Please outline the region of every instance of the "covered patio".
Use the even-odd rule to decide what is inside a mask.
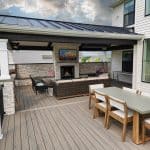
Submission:
[[[120,80],[118,73],[129,76],[131,76],[130,81],[125,84],[135,89],[137,89],[137,72],[139,71],[137,67],[137,52],[141,51],[142,48],[143,36],[130,31],[124,28],[96,25],[82,24],[66,22],[29,18],[4,16],[0,16],[0,58],[1,74],[0,78],[1,82],[4,86],[3,93],[4,110],[6,114],[2,129],[4,137],[0,142],[0,147],[5,150],[14,149],[70,149],[134,149],[148,149],[149,144],[136,146],[131,140],[132,134],[132,126],[129,126],[127,134],[127,138],[125,143],[122,143],[120,137],[120,124],[114,121],[116,123],[107,131],[103,126],[101,118],[92,119],[93,111],[88,109],[88,96],[81,96],[84,94],[88,94],[88,89],[89,83],[93,83],[101,81],[97,83],[104,83],[104,86],[117,86],[122,87],[123,83],[118,81],[114,81],[114,79]],[[82,68],[79,62],[79,52],[83,51],[104,51],[102,52],[112,51],[111,67],[106,69],[107,70],[101,73],[107,73],[106,77],[101,76],[91,77],[88,75],[93,73],[89,72],[91,65],[87,70],[86,74],[82,73]],[[60,89],[52,97],[47,94],[35,94],[31,86],[31,82],[30,78],[34,73],[35,77],[46,78],[51,81],[57,86],[61,83],[67,85],[74,83],[73,87],[77,87],[81,95],[77,93],[70,95],[74,98],[68,98],[71,90],[74,92],[74,90],[71,86]],[[122,70],[122,51],[133,51],[132,71],[129,73]],[[77,55],[75,60],[60,60],[60,49],[71,50],[75,50]],[[64,67],[68,67],[72,67],[70,79],[63,76]],[[69,99],[63,99],[59,102],[54,96],[58,96],[58,93],[69,94],[65,96]],[[85,83],[83,87],[79,86],[81,81]],[[34,63],[31,59],[36,57],[38,57]],[[94,66],[94,76],[96,73],[96,67]],[[16,78],[12,78],[12,74],[16,74]],[[43,72],[46,73],[47,76],[43,76]],[[86,91],[82,89],[86,85]],[[106,64],[102,62],[103,68]],[[12,53],[12,58],[8,53]],[[14,66],[11,71],[10,66]],[[115,78],[115,73],[117,73],[117,78]],[[128,81],[128,77],[123,80]],[[13,63],[9,63],[11,59]],[[95,82],[87,82],[90,80]],[[138,144],[140,143],[138,142],[133,141]],[[81,90],[85,92],[83,94]]]

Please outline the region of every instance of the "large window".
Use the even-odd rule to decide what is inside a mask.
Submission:
[[[150,39],[148,39],[144,41],[144,46],[143,61],[143,66],[142,77],[142,81],[146,82],[150,82]]]
[[[122,72],[128,72],[132,73],[133,71],[133,51],[123,51],[122,56]]]
[[[135,16],[135,0],[125,0],[124,7],[124,26],[126,26],[134,24]]]
[[[150,0],[145,0],[145,15],[150,15]]]

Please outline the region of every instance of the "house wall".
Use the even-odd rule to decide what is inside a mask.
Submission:
[[[116,50],[117,51],[112,51],[112,55],[111,64],[111,77],[113,73],[115,71],[122,71],[122,51]]]
[[[124,7],[124,3],[123,3],[118,6],[114,8],[113,9],[112,21],[112,25],[114,26],[123,27],[123,19]]]
[[[122,54],[123,50],[115,50],[117,51],[112,51],[112,55],[111,66],[111,78],[113,79],[117,79],[117,73],[114,72],[117,71],[122,71]],[[132,76],[127,75],[119,74],[118,79],[120,81],[127,83],[132,83]]]
[[[136,0],[136,5],[135,22],[135,32],[142,34],[144,34],[144,39],[140,41],[139,41],[137,46],[135,46],[134,55],[135,60],[134,65],[134,75],[133,84],[133,88],[136,88],[141,90],[145,92],[149,92],[150,90],[150,83],[145,83],[141,81],[142,75],[142,64],[143,48],[143,40],[147,38],[150,38],[150,16],[145,16],[145,0],[144,1],[138,0]]]
[[[145,0],[136,0],[136,6],[135,21],[135,32],[142,34],[146,35],[145,36],[145,38],[150,38],[150,16],[145,16]]]
[[[25,64],[40,63],[53,63],[53,60],[52,51],[44,51],[42,50],[38,51],[40,50],[35,51],[34,49],[34,51],[28,50],[16,50],[18,51],[13,50],[9,50],[8,52],[9,60],[9,64]]]

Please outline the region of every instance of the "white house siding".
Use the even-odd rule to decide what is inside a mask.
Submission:
[[[112,55],[111,66],[111,73],[112,75],[114,71],[121,71],[122,69],[122,51],[117,51],[119,50],[115,51],[112,51]]]
[[[136,5],[135,20],[135,32],[142,34],[146,35],[145,36],[145,38],[150,38],[150,16],[145,16],[145,0],[136,0]]]
[[[136,5],[135,22],[135,32],[142,34],[144,34],[144,38],[150,38],[150,16],[145,16],[145,0],[136,0]],[[149,92],[150,88],[150,84],[149,83],[145,83],[141,81],[142,71],[142,64],[143,48],[143,41],[140,41],[135,50],[136,52],[134,54],[135,59],[134,68],[135,72],[133,82],[133,87],[141,90],[145,92]]]
[[[122,27],[123,25],[123,16],[124,8],[124,4],[123,3],[118,6],[114,8],[113,9],[112,21],[112,25],[115,26]]]
[[[9,56],[9,64],[26,64],[41,63],[53,63],[52,51],[44,51],[40,50],[39,52],[39,50],[35,51],[27,50],[21,50],[17,51],[13,50],[9,50],[8,52]],[[52,58],[47,58],[50,57]]]

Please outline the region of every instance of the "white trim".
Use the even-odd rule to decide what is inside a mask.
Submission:
[[[110,6],[113,8],[114,8],[123,3],[124,1],[125,0],[120,0],[116,2],[115,2]]]
[[[15,25],[11,25],[1,24],[0,27],[0,31],[7,32],[24,33],[36,34],[47,35],[64,36],[81,37],[97,38],[101,38],[116,39],[122,39],[135,40],[139,40],[143,37],[142,33],[141,35],[126,34],[112,33],[98,32],[94,31],[96,32],[82,31],[83,32],[79,31],[71,30],[72,31],[68,30],[63,29],[65,30],[59,29],[56,30],[52,29],[47,29],[26,27],[22,27]]]
[[[0,39],[0,42],[4,42],[7,43],[8,41],[8,39]]]
[[[7,80],[11,79],[10,75],[1,75],[0,77],[0,81],[3,80],[1,81],[6,80]]]

